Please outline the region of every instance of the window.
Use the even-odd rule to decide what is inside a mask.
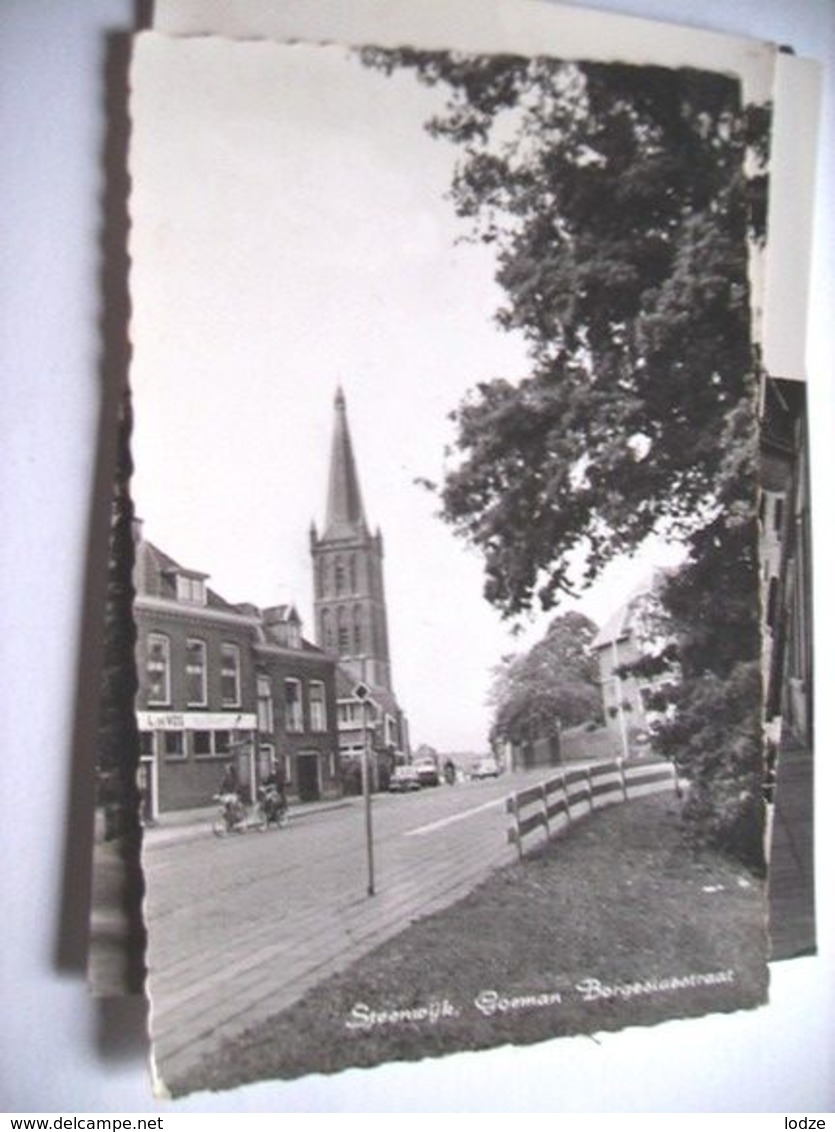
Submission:
[[[363,641],[362,620],[362,608],[359,606],[354,606],[354,623],[353,627],[354,649],[354,654],[361,654],[363,650],[362,641]]]
[[[274,747],[270,744],[260,744],[258,751],[258,778],[261,783],[272,773],[275,763],[275,752]]]
[[[357,592],[357,573],[355,556],[351,555],[349,559],[349,588],[351,593],[353,594]]]
[[[213,756],[212,731],[194,731],[192,738],[194,755],[197,757],[209,757]]]
[[[354,701],[343,701],[338,706],[338,717],[340,725],[350,725],[357,724],[360,720],[360,715],[361,705]]]
[[[337,643],[339,654],[345,656],[350,650],[350,640],[349,629],[346,620],[346,613],[344,607],[339,607],[337,613],[337,626],[338,632]]]
[[[342,595],[345,589],[345,573],[344,564],[341,557],[337,557],[335,561],[334,571],[335,581],[335,592],[337,596]]]
[[[185,758],[185,753],[184,736],[182,731],[162,731],[162,753],[166,759]]]
[[[322,638],[325,649],[329,649],[333,648],[334,642],[333,625],[331,611],[327,609],[322,611]]]
[[[290,648],[301,648],[301,626],[297,620],[292,619],[288,621],[287,630],[287,643]]]
[[[303,732],[303,714],[301,694],[301,683],[295,679],[289,679],[285,681],[286,727],[287,732]]]
[[[178,574],[176,579],[177,599],[182,602],[201,606],[206,604],[206,590],[204,578]]]
[[[327,719],[324,682],[318,681],[311,681],[309,687],[310,721],[310,730],[314,732],[323,732],[327,730]]]
[[[773,516],[773,526],[778,538],[780,537],[782,531],[784,508],[784,502],[783,498],[779,497],[775,500]]]
[[[186,644],[186,697],[188,706],[204,706],[207,702],[206,665],[206,646],[204,642],[196,639],[189,639]]]
[[[231,732],[227,730],[212,731],[208,730],[194,730],[192,734],[192,749],[196,758],[228,758],[231,752]]]
[[[769,582],[767,595],[766,618],[766,622],[769,628],[774,629],[777,620],[778,608],[778,578],[772,577]]]
[[[230,644],[222,644],[221,649],[221,697],[222,705],[226,707],[238,706],[240,702],[240,652],[237,646]]]
[[[260,673],[257,677],[257,719],[259,731],[263,734],[271,734],[274,730],[274,716],[271,684],[268,676]]]
[[[148,731],[141,731],[139,737],[140,757],[152,757],[154,752],[153,747],[153,733]]]
[[[147,650],[148,704],[170,704],[170,642],[166,636],[156,633],[152,633],[148,635]]]

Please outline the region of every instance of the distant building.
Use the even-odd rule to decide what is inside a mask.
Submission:
[[[383,569],[383,540],[379,528],[372,534],[366,521],[349,428],[344,394],[340,388],[336,393],[325,522],[320,536],[314,523],[309,534],[314,576],[315,639],[320,649],[337,660],[337,701],[339,748],[346,773],[351,773],[367,744],[376,754],[375,766],[378,777],[408,756],[409,744],[407,721],[393,690]]]
[[[806,390],[802,382],[767,378],[764,383],[760,426],[760,556],[764,599],[762,603],[763,664],[765,681],[766,719],[778,730],[777,741],[811,752],[812,745],[812,604],[811,547]]]
[[[811,513],[809,487],[809,458],[806,389],[802,382],[764,378],[760,420],[760,551],[764,597],[762,608],[763,663],[768,770],[766,782],[771,835],[769,839],[769,917],[771,957],[778,960],[816,952],[814,821],[815,772],[813,689]]]
[[[284,776],[289,796],[303,802],[340,793],[336,722],[335,661],[303,638],[300,620],[294,606],[278,606],[262,611],[250,604],[231,605],[209,587],[206,573],[182,566],[142,537],[137,529],[134,612],[137,634],[136,658],[138,675],[137,718],[140,735],[140,772],[146,816],[210,804],[228,763],[234,763],[245,792],[251,796],[261,781],[274,769]]]

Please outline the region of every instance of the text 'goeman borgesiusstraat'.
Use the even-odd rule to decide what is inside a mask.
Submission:
[[[437,1025],[447,1020],[458,1019],[470,1011],[486,1017],[508,1015],[521,1012],[557,1009],[570,1001],[590,1003],[615,999],[627,999],[688,991],[733,983],[736,978],[733,969],[714,972],[647,978],[621,983],[609,983],[591,976],[567,987],[507,992],[485,987],[466,1003],[459,1003],[446,996],[434,998],[419,1004],[383,1006],[373,1006],[365,1002],[358,1002],[353,1005],[345,1022],[346,1028],[355,1032],[412,1024]],[[797,1128],[814,1126],[788,1125]]]

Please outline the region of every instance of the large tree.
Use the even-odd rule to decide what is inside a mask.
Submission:
[[[474,375],[475,388],[455,412],[455,457],[440,488],[441,516],[484,555],[486,597],[508,617],[535,606],[551,608],[578,584],[590,582],[617,553],[635,550],[650,533],[670,533],[688,541],[691,557],[664,597],[680,635],[680,716],[675,743],[703,812],[714,804],[716,823],[700,819],[700,829],[718,831],[729,814],[709,746],[697,723],[720,683],[735,690],[724,702],[733,746],[747,799],[759,769],[756,747],[747,742],[758,711],[757,683],[752,675],[759,656],[756,542],[756,355],[750,335],[749,248],[763,237],[768,109],[744,107],[735,78],[696,70],[367,48],[364,61],[385,71],[411,67],[421,82],[447,90],[446,109],[426,125],[461,150],[450,193],[455,209],[469,224],[470,237],[493,246],[505,303],[496,315],[499,326],[525,334],[530,358],[530,375],[514,384],[498,376]]]
[[[590,645],[597,633],[596,625],[582,613],[572,611],[552,619],[544,638],[525,653],[507,658],[495,670],[490,700],[495,709],[490,741],[505,740],[517,743],[555,734],[560,726],[571,726],[598,718],[601,712],[598,664]]]
[[[462,149],[450,194],[456,210],[470,222],[471,236],[495,246],[498,278],[506,297],[497,322],[526,335],[531,359],[530,376],[517,384],[484,375],[457,411],[456,461],[441,488],[442,516],[485,556],[487,598],[510,616],[539,603],[547,609],[571,586],[572,565],[582,553],[589,581],[610,558],[660,528],[690,534],[722,494],[728,446],[746,445],[753,435],[755,368],[750,341],[747,236],[760,213],[761,179],[745,175],[763,114],[744,111],[736,80],[704,72],[605,64],[567,64],[557,60],[370,49],[365,61],[385,69],[412,67],[422,82],[446,86],[449,106],[428,128]]]

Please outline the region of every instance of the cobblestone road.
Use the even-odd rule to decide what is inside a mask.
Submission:
[[[361,798],[339,808],[296,816],[287,830],[245,834],[221,840],[195,830],[180,839],[147,837],[144,863],[148,886],[146,917],[149,929],[149,977],[155,1062],[161,1079],[179,1078],[221,1040],[284,1009],[329,974],[343,968],[415,919],[457,901],[497,866],[512,859],[515,851],[506,844],[503,804],[510,785],[506,779],[374,799],[375,895],[369,898],[364,818]],[[514,788],[525,780],[514,776]]]

